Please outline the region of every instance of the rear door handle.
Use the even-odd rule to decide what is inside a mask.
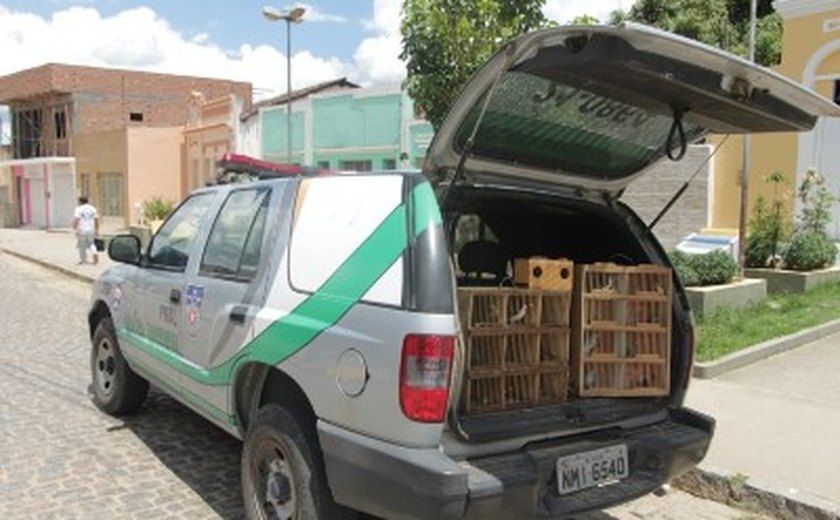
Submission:
[[[169,298],[171,302],[175,304],[179,304],[181,300],[181,293],[179,289],[171,289]]]
[[[235,305],[231,310],[229,315],[229,319],[234,323],[239,324],[244,324],[248,311],[248,307],[241,305]]]

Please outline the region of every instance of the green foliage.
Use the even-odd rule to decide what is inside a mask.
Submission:
[[[820,269],[833,264],[836,258],[837,250],[832,240],[824,233],[807,231],[795,234],[784,256],[785,267],[792,270],[805,271]]]
[[[790,232],[785,216],[783,195],[781,191],[785,178],[784,174],[779,171],[775,171],[766,177],[766,182],[773,184],[773,197],[770,203],[762,196],[758,196],[750,224],[750,230],[745,249],[745,266],[750,267],[764,267],[777,265],[781,250],[781,244],[788,239]]]
[[[160,197],[153,197],[143,202],[142,207],[144,218],[148,221],[161,220],[165,220],[175,207],[175,203],[172,201],[163,199]]]
[[[670,254],[673,265],[685,286],[702,286],[724,284],[731,282],[737,274],[739,270],[737,263],[727,252],[717,250],[708,253],[696,255],[689,255],[676,250]]]
[[[418,110],[424,113],[435,129],[439,128],[450,106],[461,89],[474,72],[506,42],[520,34],[549,25],[542,12],[543,0],[404,0],[401,28],[403,48],[400,57],[407,62],[407,77],[405,85]]]
[[[840,283],[829,283],[805,292],[774,295],[746,309],[720,308],[699,317],[697,331],[697,360],[702,361],[712,360],[773,338],[790,334],[823,323],[840,318]]]
[[[731,282],[739,270],[737,262],[733,259],[731,255],[721,250],[717,250],[701,255],[694,255],[692,258],[692,266],[698,275],[700,286],[723,284]]]
[[[684,286],[694,286],[699,285],[699,277],[691,262],[691,255],[686,254],[678,250],[673,250],[669,255],[673,266]]]
[[[610,16],[610,23],[631,20],[651,25],[689,37],[742,56],[747,56],[749,36],[749,0],[638,0],[628,12],[613,12]],[[771,0],[762,0],[758,2],[756,32],[756,61],[763,65],[773,65],[779,63],[781,59],[782,20],[779,14],[774,12]]]
[[[600,25],[600,20],[593,16],[587,14],[583,14],[574,18],[570,23],[572,25]]]

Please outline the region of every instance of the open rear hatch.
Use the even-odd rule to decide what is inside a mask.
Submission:
[[[447,182],[463,158],[463,174],[473,179],[484,175],[506,184],[548,183],[618,193],[648,166],[667,155],[677,158],[685,144],[698,140],[708,133],[743,133],[811,130],[819,116],[840,116],[840,107],[782,76],[740,58],[692,40],[644,26],[629,23],[614,27],[594,26],[559,27],[526,34],[507,44],[472,78],[450,110],[430,147],[424,171],[437,186]]]
[[[635,264],[660,263],[646,256],[634,230],[607,208],[587,209],[584,199],[613,199],[650,165],[666,156],[678,161],[688,144],[710,133],[784,132],[810,130],[819,116],[840,116],[840,110],[833,103],[775,73],[698,42],[637,24],[615,26],[557,27],[524,35],[507,44],[471,79],[454,104],[430,146],[424,172],[436,188],[447,223],[451,250],[459,255],[458,266],[473,256],[491,262],[496,255],[509,262],[518,257],[563,256],[562,239],[536,240],[551,245],[547,250],[528,249],[517,230],[507,229],[504,223],[525,214],[500,209],[511,203],[502,193],[542,193],[541,199],[518,199],[523,212],[557,203],[558,211],[528,216],[529,233],[570,234],[563,222],[598,222],[603,239],[627,243],[633,265],[629,268],[602,266],[576,271],[575,301],[609,313],[619,306],[621,314],[649,308],[643,322],[603,329],[626,357],[628,349],[652,349],[669,371],[675,359],[687,360],[691,346],[689,322],[673,295],[670,270]],[[475,328],[466,342],[463,363],[472,383],[458,386],[453,426],[468,438],[480,440],[528,431],[556,429],[558,423],[585,427],[657,411],[675,399],[671,383],[686,376],[665,371],[665,382],[637,371],[633,363],[616,360],[629,368],[620,377],[644,378],[649,386],[625,393],[575,393],[575,373],[579,390],[588,374],[574,365],[586,343],[586,312],[578,308],[545,322],[548,309],[568,308],[573,295],[557,300],[555,293],[523,293],[509,287],[487,292],[487,280],[474,278],[475,285],[459,279],[459,309],[463,330]],[[546,359],[543,343],[559,344],[550,335],[566,334],[568,373],[557,368],[557,358]],[[472,225],[476,245],[462,249],[456,236],[460,227]],[[512,255],[502,252],[493,234],[506,234],[516,245]],[[585,192],[593,196],[580,198],[573,209],[572,199]],[[546,193],[567,193],[567,197],[545,197]],[[567,255],[576,262],[587,254]],[[483,200],[482,189],[494,194]],[[481,208],[494,208],[480,216]],[[514,394],[526,399],[509,399]]]

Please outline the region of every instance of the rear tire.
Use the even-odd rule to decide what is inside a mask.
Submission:
[[[242,481],[244,505],[247,518],[255,520],[274,519],[316,520],[323,519],[352,518],[352,513],[336,504],[327,485],[320,451],[313,427],[307,428],[307,422],[288,409],[274,404],[267,404],[259,410],[251,423],[245,438],[242,455]]]
[[[98,324],[94,332],[90,359],[92,379],[92,400],[99,409],[111,415],[118,415],[127,414],[135,411],[142,406],[148,393],[149,385],[145,379],[135,373],[128,365],[121,352],[112,323],[111,318],[103,318]]]

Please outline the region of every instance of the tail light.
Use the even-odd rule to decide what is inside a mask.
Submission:
[[[399,381],[400,405],[405,416],[414,421],[432,423],[444,421],[447,407],[455,338],[451,336],[425,335],[407,335],[404,340]]]

